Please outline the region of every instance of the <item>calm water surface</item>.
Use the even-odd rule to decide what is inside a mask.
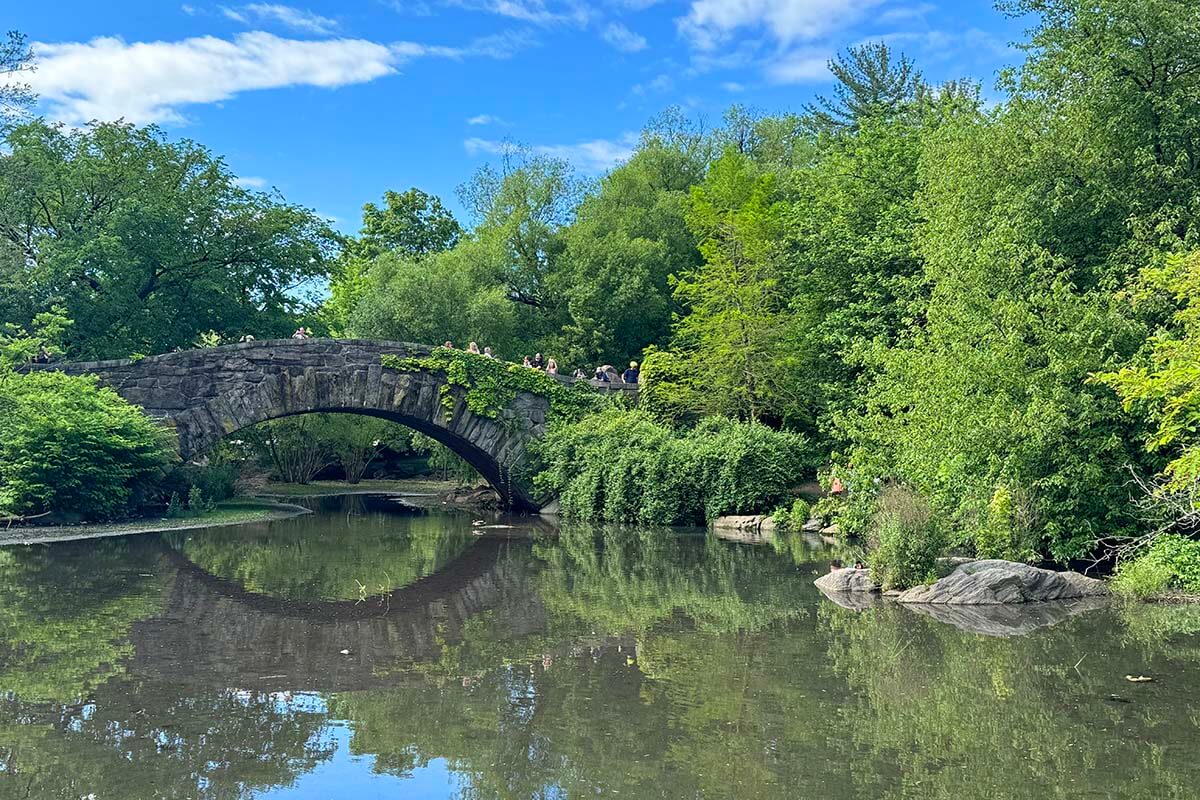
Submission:
[[[825,556],[800,544],[780,552],[702,537],[630,529],[565,528],[559,535],[526,520],[513,529],[472,530],[472,517],[458,514],[404,512],[384,499],[326,500],[314,516],[221,530],[0,549],[0,798],[1200,798],[1200,609],[1047,609],[1034,622],[1044,624],[1023,636],[984,635],[1034,628],[1030,619],[957,617],[951,623],[887,604],[856,612],[823,599],[812,585]],[[1129,683],[1125,675],[1152,675],[1154,683]]]

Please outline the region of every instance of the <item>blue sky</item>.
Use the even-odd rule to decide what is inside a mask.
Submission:
[[[38,112],[70,124],[117,118],[162,125],[172,136],[194,138],[222,156],[250,187],[278,188],[287,199],[316,209],[345,231],[356,230],[362,203],[378,199],[384,190],[415,186],[440,195],[458,212],[454,189],[509,141],[569,159],[584,174],[598,174],[627,156],[645,122],[671,104],[712,126],[733,102],[770,112],[796,110],[830,86],[826,60],[845,46],[881,37],[912,56],[930,80],[974,76],[990,89],[998,69],[1021,60],[1009,44],[1020,39],[1026,22],[1005,18],[986,0],[582,0],[318,0],[291,4],[152,0],[56,1],[9,3],[0,27],[25,32],[35,44],[39,68],[31,80],[42,99]]]

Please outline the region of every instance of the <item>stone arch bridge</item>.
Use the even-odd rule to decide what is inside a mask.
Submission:
[[[476,414],[466,407],[460,389],[453,389],[457,402],[449,414],[441,404],[440,390],[446,376],[438,371],[400,372],[381,367],[381,355],[421,357],[430,354],[433,348],[415,344],[346,339],[287,339],[258,341],[177,352],[139,359],[55,364],[36,367],[80,375],[93,374],[120,395],[173,429],[180,457],[186,460],[204,454],[224,437],[243,428],[277,418],[315,412],[353,413],[381,418],[413,428],[443,444],[462,457],[499,491],[506,504],[519,511],[537,511],[541,505],[530,487],[518,477],[528,442],[544,434],[548,400],[532,393],[520,393],[495,419]],[[596,383],[597,390],[636,392],[636,386]],[[567,384],[574,379],[559,376]]]

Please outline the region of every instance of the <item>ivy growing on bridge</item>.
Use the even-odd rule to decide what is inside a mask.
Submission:
[[[406,373],[425,372],[440,372],[446,376],[439,390],[440,402],[448,418],[453,411],[456,401],[453,389],[464,389],[464,403],[473,414],[495,419],[523,391],[548,399],[550,407],[548,417],[553,419],[572,420],[600,407],[603,400],[584,382],[565,384],[541,371],[460,350],[438,347],[427,357],[408,357],[382,354],[380,361],[383,367]]]

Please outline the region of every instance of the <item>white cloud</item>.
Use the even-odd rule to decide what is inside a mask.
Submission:
[[[739,29],[764,32],[784,45],[804,40],[814,40],[853,24],[868,10],[881,4],[884,0],[692,0],[688,14],[677,20],[678,28],[694,47],[703,50],[712,50],[726,41]]]
[[[827,80],[830,75],[828,64],[831,54],[827,51],[799,49],[769,63],[766,69],[767,75],[773,82],[786,84],[816,82]]]
[[[371,81],[394,72],[401,64],[419,57],[459,58],[470,55],[502,57],[510,52],[503,44],[483,39],[465,48],[431,46],[412,42],[380,43],[360,39],[294,40],[259,31],[243,33],[230,40],[207,36],[172,42],[128,42],[116,37],[100,37],[87,42],[33,44],[38,69],[28,79],[51,117],[72,124],[120,118],[137,123],[162,122],[183,123],[182,107],[226,100],[246,91],[299,86],[330,88]]]
[[[466,120],[467,124],[473,126],[501,125],[505,124],[501,118],[488,114],[480,114]]]
[[[632,31],[620,23],[613,22],[606,27],[601,35],[606,42],[622,52],[631,53],[646,49],[647,41],[644,37]]]
[[[626,133],[617,140],[599,139],[571,144],[534,145],[528,149],[536,154],[566,160],[582,172],[590,174],[602,173],[627,160],[634,154],[638,141],[637,134]],[[469,156],[490,155],[500,155],[520,149],[511,142],[472,137],[463,141],[464,148]]]
[[[589,22],[591,15],[588,5],[580,0],[513,0],[446,0],[447,4],[472,10],[490,13],[542,26],[565,24],[584,26]]]
[[[745,91],[746,87],[740,83],[732,81],[722,82],[721,87],[726,91],[732,93],[739,93]]]
[[[236,8],[221,7],[222,14],[228,18],[243,24],[260,23],[277,23],[291,29],[302,32],[322,35],[334,32],[338,26],[337,21],[306,10],[281,4],[267,3],[254,3]]]
[[[873,38],[874,41],[882,41],[913,49],[920,53],[922,62],[941,61],[967,56],[998,57],[1011,56],[1014,52],[1013,48],[1003,40],[979,28],[972,27],[959,31],[931,30],[915,32],[896,32]]]
[[[234,183],[241,187],[251,189],[260,189],[266,187],[268,183],[267,179],[255,176],[243,176],[235,179]]]
[[[886,24],[913,19],[919,19],[936,10],[936,6],[930,3],[920,3],[915,5],[899,6],[884,11],[875,18],[876,23]]]
[[[657,76],[648,82],[636,84],[632,89],[633,94],[640,95],[644,95],[650,93],[660,93],[670,91],[674,86],[674,81],[670,75],[664,73]]]

